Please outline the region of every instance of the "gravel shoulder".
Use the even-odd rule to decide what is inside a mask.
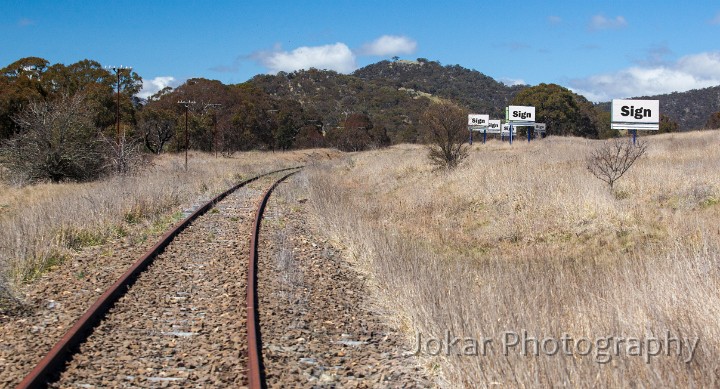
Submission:
[[[282,184],[270,200],[261,229],[258,283],[260,324],[263,346],[263,360],[269,388],[300,387],[405,388],[434,386],[414,356],[408,352],[410,348],[399,331],[390,324],[374,309],[369,280],[344,257],[342,250],[334,246],[312,223],[299,175]]]
[[[114,239],[101,246],[86,247],[76,253],[67,261],[55,267],[31,283],[24,286],[22,305],[19,310],[7,315],[0,315],[0,387],[15,387],[22,379],[108,287],[113,283],[161,236],[163,231],[150,231],[149,226],[138,225],[126,236]]]

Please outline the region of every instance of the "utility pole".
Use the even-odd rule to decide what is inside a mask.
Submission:
[[[218,144],[217,139],[218,141],[217,126],[217,116],[215,112],[214,111],[213,124],[213,146],[216,159],[218,156]],[[205,103],[203,109],[205,110],[209,108],[218,108],[222,106],[222,104],[214,103]]]
[[[187,172],[188,166],[188,152],[189,144],[188,121],[188,113],[190,105],[194,104],[197,102],[187,100],[189,101],[178,101],[178,104],[185,106],[185,169]]]
[[[127,70],[129,74],[133,67],[120,66],[113,66],[107,67],[111,70],[115,72],[117,79],[117,89],[116,112],[116,135],[118,150],[118,168],[121,172],[124,171],[124,144],[123,140],[124,136],[123,137],[121,133],[120,120],[120,89],[121,85],[120,81],[121,73],[122,71]]]

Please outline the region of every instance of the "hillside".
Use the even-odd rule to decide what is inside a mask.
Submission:
[[[503,116],[503,109],[523,86],[508,87],[477,71],[466,69],[458,65],[442,66],[437,62],[420,59],[416,61],[382,61],[360,69],[349,75],[340,74],[333,71],[311,69],[289,73],[281,72],[276,75],[258,75],[248,82],[272,96],[299,101],[307,109],[312,109],[318,112],[327,126],[334,126],[351,112],[368,112],[375,125],[386,127],[393,143],[415,141],[417,136],[417,125],[420,115],[431,100],[440,98],[452,100],[477,112],[486,112],[495,117]]]
[[[689,130],[702,129],[712,113],[720,111],[720,86],[702,88],[680,93],[676,92],[660,95],[639,97],[642,99],[659,99],[661,112],[669,116],[679,124],[681,130]]]
[[[416,61],[383,61],[369,65],[354,72],[353,75],[363,80],[389,86],[394,86],[427,93],[456,101],[473,111],[487,113],[494,117],[500,117],[504,115],[504,109],[516,94],[527,86],[517,86],[509,87],[475,70],[467,69],[458,65],[441,66],[438,62],[425,60],[421,58]]]
[[[276,75],[258,75],[248,82],[273,97],[298,101],[305,110],[317,112],[326,128],[334,128],[352,112],[367,112],[372,118],[374,126],[390,129],[389,134],[393,142],[415,142],[417,135],[416,128],[419,116],[430,101],[395,88],[364,81],[352,75],[344,75],[331,71],[312,69],[287,73],[281,72]]]

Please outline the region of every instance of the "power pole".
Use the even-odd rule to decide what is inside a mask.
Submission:
[[[197,102],[187,100],[189,101],[178,101],[178,104],[185,106],[185,169],[187,172],[188,166],[188,152],[189,144],[188,121],[188,113],[190,105],[194,104]]]
[[[121,73],[122,71],[127,70],[129,74],[133,67],[120,66],[113,66],[107,67],[111,70],[115,72],[117,79],[117,89],[116,112],[116,135],[118,150],[118,169],[122,172],[124,169],[124,144],[123,140],[124,136],[123,137],[121,133],[120,120],[120,89],[121,85],[120,81]]]

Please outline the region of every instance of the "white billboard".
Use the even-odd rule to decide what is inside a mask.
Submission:
[[[512,105],[506,108],[506,120],[513,122],[535,122],[535,106],[512,106]]]
[[[655,130],[659,129],[660,114],[659,107],[659,100],[636,100],[614,99],[611,106],[611,127],[614,129],[632,129]]]
[[[488,124],[489,119],[489,115],[483,114],[469,114],[468,117],[468,126],[475,127],[486,127]]]
[[[501,120],[489,120],[487,130],[488,133],[501,133]]]

